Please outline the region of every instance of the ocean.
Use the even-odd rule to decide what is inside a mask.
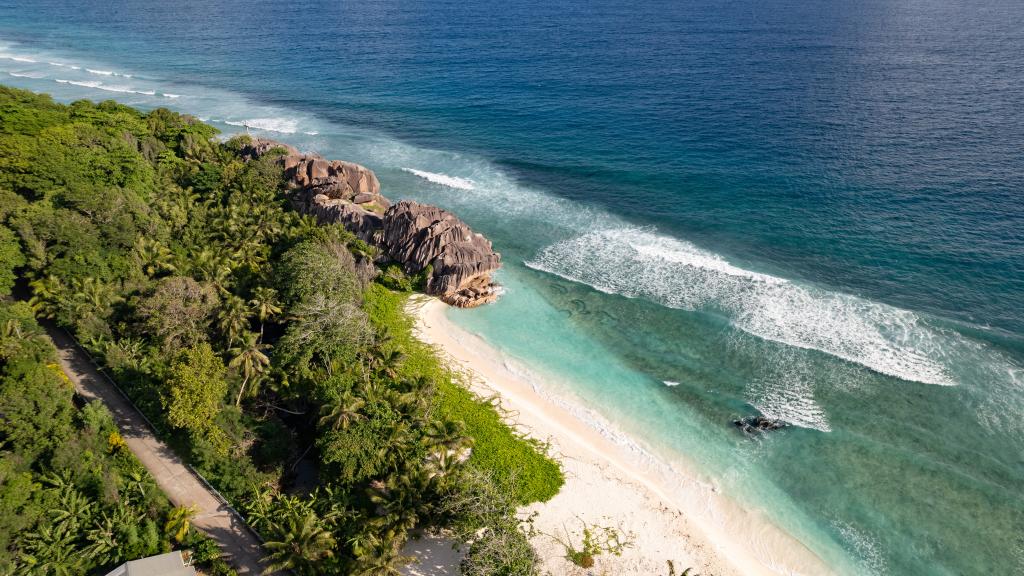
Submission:
[[[144,108],[163,106],[197,115],[228,133],[250,130],[376,170],[387,196],[432,202],[455,211],[503,252],[505,293],[498,304],[449,314],[532,374],[548,392],[577,398],[597,426],[612,425],[623,441],[653,461],[684,460],[720,491],[766,514],[844,574],[953,575],[1024,574],[1024,4],[1011,0],[886,2],[711,0],[661,1],[312,2],[297,6],[261,1],[13,2],[0,3],[0,82],[72,100],[110,98]],[[794,426],[752,440],[737,431],[730,421],[756,413],[785,420]]]

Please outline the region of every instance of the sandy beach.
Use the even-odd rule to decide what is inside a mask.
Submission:
[[[446,318],[446,305],[435,299],[418,298],[410,303],[409,311],[417,318],[418,337],[437,347],[459,368],[469,373],[475,391],[482,395],[499,394],[503,406],[515,415],[515,424],[528,435],[550,443],[566,474],[566,483],[559,494],[549,502],[528,507],[521,512],[535,515],[535,526],[541,533],[564,535],[567,531],[578,541],[582,522],[617,528],[620,532],[632,535],[632,544],[619,556],[599,555],[594,568],[582,570],[565,559],[565,549],[549,536],[537,536],[532,541],[550,574],[669,574],[667,561],[672,561],[678,574],[686,568],[704,576],[792,574],[823,575],[831,572],[815,554],[760,515],[740,508],[710,485],[695,478],[665,478],[664,473],[653,469],[608,436],[567,409],[566,399],[548,396],[541,385],[523,379],[521,365],[512,371],[508,360],[478,337],[459,328]],[[445,559],[434,542],[430,550],[430,563],[408,569],[408,574],[444,574]],[[446,562],[457,562],[458,555],[452,552]],[[406,551],[418,556],[415,544]]]

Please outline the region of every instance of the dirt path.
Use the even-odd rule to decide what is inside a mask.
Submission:
[[[170,448],[156,438],[145,419],[97,369],[88,356],[63,330],[47,325],[47,330],[57,348],[61,367],[74,384],[79,394],[90,400],[98,399],[108,407],[128,447],[149,471],[161,489],[175,506],[194,506],[198,511],[192,522],[194,526],[216,541],[230,564],[242,575],[258,576],[266,565],[260,563],[263,555],[260,543],[241,521],[186,465]]]

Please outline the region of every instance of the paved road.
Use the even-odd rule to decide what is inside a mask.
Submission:
[[[156,438],[143,417],[95,367],[85,352],[62,330],[48,325],[46,329],[56,345],[61,366],[82,396],[88,399],[99,399],[106,405],[112,414],[128,447],[149,471],[161,489],[175,506],[194,506],[198,511],[192,522],[194,526],[204,532],[218,543],[228,562],[242,575],[258,576],[265,566],[260,561],[263,556],[261,546],[255,537],[239,519],[202,483],[170,448]]]

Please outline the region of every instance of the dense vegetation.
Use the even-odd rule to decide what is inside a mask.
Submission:
[[[271,567],[286,567],[300,574],[393,574],[400,548],[414,528],[445,526],[466,541],[479,531],[463,568],[469,574],[532,574],[536,561],[514,516],[516,505],[552,497],[562,483],[561,472],[538,446],[516,435],[490,404],[471,395],[431,349],[414,339],[404,309],[408,293],[393,291],[417,284],[392,268],[381,277],[373,249],[339,227],[322,227],[288,209],[281,171],[272,156],[244,163],[237,154],[244,136],[220,143],[213,127],[163,109],[143,113],[111,102],[56,104],[47,97],[0,87],[0,295],[23,283],[35,313],[70,329],[160,430],[161,434],[239,507],[266,540]],[[82,464],[84,448],[57,459],[53,432],[38,433],[21,448],[18,433],[1,430],[0,449],[11,466],[41,474]],[[18,553],[28,527],[5,512],[0,527],[6,554]],[[110,431],[82,415],[79,425],[105,442]],[[0,467],[0,490],[11,491],[15,477]],[[147,518],[158,518],[167,505],[147,504]],[[41,376],[21,388],[57,386]],[[121,551],[121,557],[145,555],[151,548]],[[4,426],[19,419],[0,414]]]
[[[0,302],[0,440],[3,446],[0,463],[0,574],[82,574],[138,557],[161,553],[181,546],[193,548],[200,562],[216,557],[216,545],[189,528],[190,511],[171,507],[147,472],[126,447],[107,409],[99,401],[86,404],[79,410],[74,406],[72,386],[57,364],[54,347],[37,323],[29,306],[24,303]]]

